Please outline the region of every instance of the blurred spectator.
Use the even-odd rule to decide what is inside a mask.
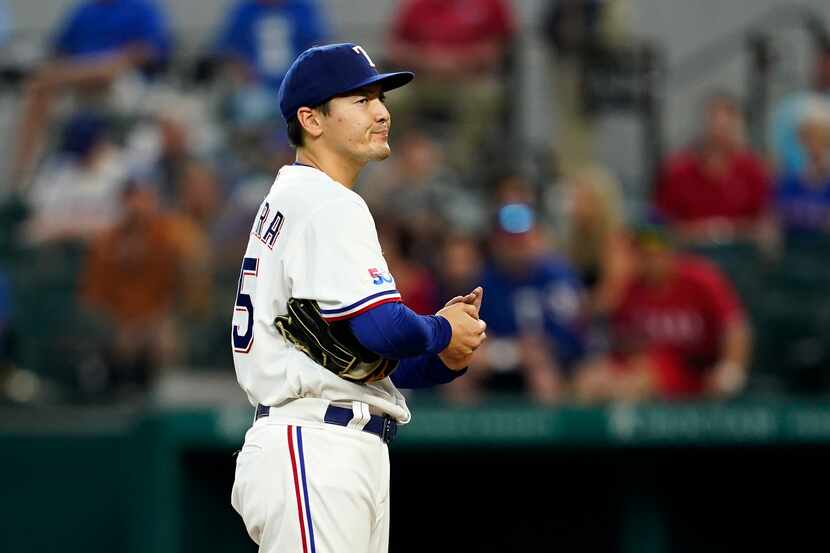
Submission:
[[[250,128],[224,128],[228,131],[224,149],[218,156],[215,164],[225,188],[226,195],[230,196],[238,192],[247,193],[244,189],[250,181],[265,181],[266,190],[273,183],[275,175],[283,165],[293,163],[297,154],[290,145],[284,128],[277,129],[265,126]],[[254,208],[255,213],[261,199],[261,197]]]
[[[244,253],[252,222],[280,167],[291,164],[297,155],[294,149],[289,146],[285,132],[281,130],[278,134],[234,133],[231,137],[231,147],[222,151],[216,163],[217,177],[224,186],[221,205],[211,232],[211,239],[218,267],[236,282],[239,270],[239,261]]]
[[[315,0],[237,0],[223,17],[224,25],[219,34],[215,48],[217,53],[226,63],[230,78],[238,85],[262,85],[275,98],[284,75],[291,63],[301,52],[323,40],[327,34],[324,20]]]
[[[770,138],[772,145],[773,155],[779,173],[799,173],[804,170],[807,159],[799,135],[798,127],[806,109],[816,101],[830,103],[830,44],[816,49],[811,87],[806,90],[800,90],[785,97],[775,108],[771,119]]]
[[[395,280],[396,286],[407,306],[417,313],[424,315],[432,315],[444,305],[439,303],[437,283],[427,267],[413,258],[411,254],[412,236],[404,229],[399,227],[390,221],[378,221],[378,234],[384,257]]]
[[[282,132],[284,127],[279,111],[278,90],[284,76],[292,61],[303,51],[316,44],[320,44],[328,34],[322,13],[315,0],[237,0],[228,10],[215,45],[215,51],[221,62],[229,89],[223,99],[222,114],[232,132],[245,134],[247,141],[262,133]]]
[[[241,182],[234,192],[224,203],[218,217],[211,234],[211,240],[217,267],[225,273],[238,276],[240,259],[244,253],[246,244],[245,239],[251,231],[251,224],[262,199],[267,193],[269,188],[273,183],[273,178],[269,179],[261,176],[255,176]]]
[[[553,98],[555,103],[557,119],[557,134],[555,142],[557,165],[564,173],[584,165],[594,159],[595,117],[586,102],[585,86],[592,59],[600,49],[612,49],[622,44],[626,38],[624,30],[628,0],[559,0],[549,3],[542,18],[543,32],[548,45],[554,54],[550,68],[553,82]]]
[[[707,100],[705,112],[705,126],[699,142],[690,148],[678,153],[665,162],[658,180],[655,200],[657,208],[684,242],[701,243],[764,238],[771,192],[769,178],[764,161],[746,147],[744,125],[738,102],[731,95],[717,94]]]
[[[425,77],[455,80],[497,71],[503,61],[506,47],[514,30],[512,8],[508,2],[501,0],[403,0],[392,29],[391,56],[395,62],[425,73]]]
[[[170,205],[178,195],[178,187],[184,171],[193,162],[193,155],[191,149],[186,125],[174,116],[164,113],[155,118],[161,141],[159,156],[156,161],[159,172],[160,189],[165,205]]]
[[[804,110],[799,127],[799,133],[806,159],[803,169],[795,173],[785,174],[779,179],[776,197],[776,209],[778,218],[786,235],[801,234],[822,234],[830,233],[830,103],[814,101]]]
[[[452,383],[448,390],[457,399],[468,400],[485,391],[524,391],[537,402],[554,403],[561,397],[563,378],[583,354],[582,291],[576,276],[564,260],[552,254],[545,244],[541,230],[535,221],[535,212],[526,204],[506,204],[497,211],[497,227],[491,238],[490,249],[492,256],[484,270],[480,283],[483,287],[485,296],[480,315],[487,323],[488,340],[476,357],[478,366],[464,378]]]
[[[148,73],[165,65],[172,46],[166,18],[153,0],[87,0],[72,9],[60,25],[52,46],[54,56],[34,73],[28,82],[19,124],[13,141],[18,147],[13,160],[12,177],[14,186],[19,187],[28,179],[32,164],[40,150],[44,131],[49,124],[52,107],[57,96],[68,91],[79,93],[81,99],[108,91],[117,80],[140,71]]]
[[[203,236],[197,226],[184,217],[164,214],[159,209],[157,193],[149,179],[133,176],[123,194],[123,215],[117,226],[99,238],[91,248],[82,279],[81,295],[84,305],[109,323],[112,333],[104,347],[113,387],[136,386],[141,389],[149,388],[157,371],[181,358],[183,337],[177,326],[177,315],[200,309],[209,298],[204,285],[207,250]]]
[[[587,291],[590,309],[595,316],[606,316],[617,306],[621,294],[633,271],[633,263],[630,243],[624,227],[625,212],[619,182],[604,168],[589,166],[573,173],[566,181],[564,249]]]
[[[483,255],[478,241],[472,235],[458,234],[452,234],[443,241],[440,255],[437,262],[439,283],[439,298],[450,298],[466,294],[480,284],[480,279],[483,269]]]
[[[3,46],[9,39],[12,30],[13,22],[12,15],[8,8],[7,4],[4,0],[0,0],[0,46]]]
[[[675,252],[664,225],[651,221],[637,226],[634,230],[638,268],[637,274],[625,291],[619,307],[612,313],[613,352],[588,364],[578,371],[575,381],[576,394],[584,400],[639,400],[651,398],[675,399],[697,397],[728,397],[739,393],[746,382],[751,344],[750,331],[737,295],[716,267],[702,258]]]
[[[447,161],[455,165],[465,166],[479,150],[486,133],[499,121],[504,92],[502,71],[514,31],[512,8],[508,0],[405,0],[401,4],[392,27],[390,39],[390,57],[393,64],[413,69],[418,75],[417,81],[410,90],[397,93],[389,99],[397,104],[391,110],[406,129],[413,126],[412,116],[427,115],[452,125],[448,134],[453,137]],[[459,86],[463,82],[463,94],[459,94]]]
[[[535,207],[536,201],[536,192],[531,183],[517,172],[511,169],[496,176],[493,183],[495,183],[492,195],[492,203],[498,206],[510,203],[525,203]]]
[[[153,173],[153,180],[157,182],[161,203],[164,208],[175,208],[183,194],[184,181],[196,174],[205,176],[215,190],[204,189],[205,195],[204,201],[216,203],[220,200],[215,195],[222,193],[218,178],[212,168],[221,164],[215,159],[219,152],[229,151],[223,144],[218,123],[212,120],[206,103],[180,92],[159,87],[145,97],[143,104],[143,118],[130,128],[125,141],[125,150],[128,168]],[[209,211],[214,212],[218,206],[213,206]]]
[[[28,195],[32,213],[25,229],[26,238],[33,243],[68,240],[85,242],[94,238],[97,234],[113,225],[119,216],[120,202],[120,191],[126,175],[126,170],[122,152],[110,141],[108,123],[98,114],[81,112],[73,117],[64,128],[60,147],[57,153],[43,165],[43,169],[37,175]]]
[[[179,192],[178,209],[182,214],[187,216],[196,224],[206,230],[212,227],[217,216],[221,199],[220,192],[220,186],[216,176],[207,165],[197,162],[190,162],[183,169],[178,186]]]
[[[445,233],[442,227],[448,226],[458,232],[474,232],[481,229],[484,216],[477,191],[465,190],[454,171],[447,167],[440,145],[428,135],[412,129],[403,136],[396,147],[398,153],[390,171],[380,170],[370,175],[358,187],[358,191],[373,209],[390,217],[399,218],[401,224],[413,237],[413,255],[426,260],[435,252],[435,246]]]

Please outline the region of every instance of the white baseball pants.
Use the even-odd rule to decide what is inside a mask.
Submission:
[[[250,537],[258,544],[260,553],[387,553],[389,536],[389,461],[387,445],[377,436],[357,429],[322,423],[287,422],[273,415],[256,421],[246,435],[243,449],[238,453],[231,503],[242,518]]]

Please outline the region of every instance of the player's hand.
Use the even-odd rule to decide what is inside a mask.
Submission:
[[[471,364],[473,357],[472,353],[466,356],[454,357],[448,354],[446,349],[445,351],[438,354],[439,357],[446,367],[455,371],[460,371],[467,367]]]
[[[444,307],[447,307],[456,303],[464,303],[474,305],[479,312],[482,303],[483,295],[483,289],[480,285],[471,292],[464,296],[457,296],[451,299]]]
[[[471,305],[476,308],[476,317],[478,317],[483,297],[483,288],[479,286],[469,293],[463,296],[457,296],[448,301],[445,307],[460,303]],[[453,356],[446,350],[438,355],[444,364],[449,368],[453,370],[461,370],[469,366],[472,362],[473,354],[458,356]],[[482,336],[486,339],[486,333]]]
[[[452,334],[449,345],[441,352],[440,357],[449,368],[457,370],[467,366],[469,357],[483,342],[486,338],[486,323],[478,318],[478,307],[467,303],[457,302],[440,310],[437,315],[445,318],[450,323]]]

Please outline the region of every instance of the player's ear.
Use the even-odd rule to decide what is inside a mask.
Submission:
[[[298,109],[297,114],[298,121],[304,130],[313,138],[318,138],[323,132],[321,117],[320,113],[317,110],[306,107],[302,107]]]

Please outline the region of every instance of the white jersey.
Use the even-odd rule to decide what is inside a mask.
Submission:
[[[314,167],[294,164],[281,168],[253,223],[239,281],[231,337],[237,379],[252,404],[277,406],[296,398],[318,398],[332,402],[361,401],[405,424],[411,417],[404,398],[389,378],[366,384],[355,384],[342,379],[315,362],[283,338],[274,325],[275,317],[286,314],[287,300],[292,297],[317,300],[323,317],[330,321],[346,319],[382,303],[401,300],[381,251],[373,218],[361,197]]]

